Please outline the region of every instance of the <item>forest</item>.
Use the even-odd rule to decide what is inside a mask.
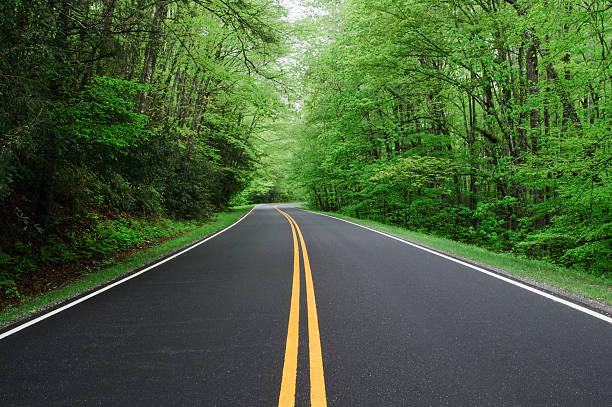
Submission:
[[[272,0],[179,0],[8,0],[0,2],[0,219],[3,229],[0,239],[0,286],[5,302],[19,297],[32,281],[40,285],[61,266],[97,259],[154,238],[174,234],[177,220],[205,220],[215,212],[228,207],[231,198],[248,185],[260,159],[254,140],[267,122],[283,112],[284,106],[276,85],[282,72],[277,59],[286,53],[286,23],[280,20],[285,10]]]
[[[312,208],[387,223],[499,251],[544,260],[609,278],[612,271],[612,57],[612,3],[602,0],[184,0],[3,0],[0,4],[0,217],[0,307],[16,302],[31,289],[45,290],[49,276],[68,266],[76,268],[138,246],[172,236],[233,205],[277,201],[305,201]],[[298,3],[304,11],[288,19],[288,8]]]
[[[612,5],[609,1],[546,0],[370,0],[338,2],[323,22],[328,25],[328,36],[309,48],[303,80],[305,86],[302,119],[295,133],[300,145],[295,169],[313,207],[359,218],[367,218],[526,257],[539,259],[609,277],[612,270],[612,77]]]

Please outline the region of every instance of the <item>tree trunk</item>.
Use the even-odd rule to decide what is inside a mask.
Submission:
[[[162,30],[162,25],[167,13],[167,6],[168,0],[159,0],[155,7],[153,19],[150,29],[151,30],[145,50],[145,56],[143,68],[140,78],[140,82],[146,85],[150,85],[155,72],[156,62],[159,51],[160,41]],[[147,109],[148,89],[144,89],[140,94],[139,109],[140,113],[145,113]]]

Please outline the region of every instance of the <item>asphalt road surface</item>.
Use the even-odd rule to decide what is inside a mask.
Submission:
[[[235,226],[204,243],[140,275],[0,340],[0,406],[114,405],[137,406],[182,405],[213,406],[453,406],[612,406],[612,323],[445,258],[342,221],[284,206],[261,205]]]

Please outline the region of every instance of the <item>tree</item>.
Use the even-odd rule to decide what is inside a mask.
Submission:
[[[612,268],[607,253],[612,245],[609,230],[612,206],[602,198],[609,193],[610,100],[605,89],[610,86],[609,41],[604,34],[611,10],[603,2],[503,1],[376,0],[367,2],[343,1],[340,29],[329,29],[330,40],[303,63],[309,65],[303,82],[308,91],[304,103],[304,124],[299,130],[302,158],[295,170],[310,193],[310,203],[323,209],[390,222],[501,250],[511,250],[604,274]]]

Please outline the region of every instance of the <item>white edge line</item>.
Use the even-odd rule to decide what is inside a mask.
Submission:
[[[188,247],[181,251],[139,271],[113,283],[103,287],[85,296],[79,298],[69,303],[33,319],[22,324],[10,330],[0,334],[0,340],[35,324],[39,322],[76,305],[114,287],[138,276],[185,253],[210,240],[222,233],[230,229],[239,223],[249,215],[258,205],[256,205],[245,215],[232,224],[216,232],[212,235],[191,246]]]
[[[609,323],[612,323],[612,318],[582,306],[553,295],[530,286],[490,271],[452,257],[427,248],[415,243],[411,242],[381,231],[343,219],[322,213],[314,212],[299,208],[296,208],[311,213],[327,217],[348,223],[371,231],[401,242],[462,265],[470,268],[521,288],[560,303],[577,310]]]

